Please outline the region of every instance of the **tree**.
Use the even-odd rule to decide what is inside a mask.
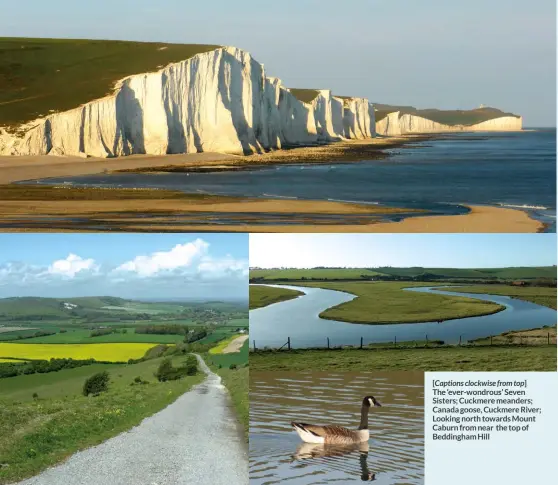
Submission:
[[[99,394],[108,390],[108,384],[110,380],[110,377],[107,371],[103,371],[92,376],[87,379],[84,384],[83,391],[83,396],[88,396],[92,394],[95,396]]]

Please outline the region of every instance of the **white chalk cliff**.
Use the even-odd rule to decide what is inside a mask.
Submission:
[[[89,102],[72,110],[52,114],[8,131],[0,127],[0,155],[68,155],[110,157],[134,154],[169,154],[208,151],[239,154],[258,153],[291,145],[305,145],[348,138],[365,138],[374,136],[374,109],[365,98],[336,98],[327,90],[322,90],[310,104],[300,101],[277,78],[267,77],[263,65],[254,60],[248,52],[232,47],[223,47],[207,53],[198,54],[187,60],[171,64],[158,71],[129,76],[118,82],[110,95]]]
[[[506,131],[522,131],[522,117],[507,116],[503,116],[479,123],[471,125],[452,125],[442,124],[423,117],[407,113],[402,115],[399,111],[388,113],[384,118],[375,122],[375,130],[377,134],[387,136],[392,136],[408,134],[433,133],[456,132]]]

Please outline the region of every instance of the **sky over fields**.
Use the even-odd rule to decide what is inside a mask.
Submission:
[[[118,296],[126,298],[219,300],[247,298],[248,253],[248,236],[244,234],[201,235],[191,234],[172,235],[160,234],[126,234],[122,235],[98,234],[27,234],[23,235],[3,234],[0,238],[0,297],[17,296],[65,297],[86,296]]]
[[[543,234],[254,234],[250,236],[250,266],[266,268],[288,267],[293,268],[310,268],[320,266],[343,267],[379,267],[383,266],[402,267],[483,268],[492,268],[518,266],[548,266],[556,264],[556,234],[545,233]]]
[[[419,108],[470,109],[483,104],[524,115],[524,126],[556,126],[556,17],[554,0],[470,0],[465,2],[442,0],[351,0],[342,3],[332,0],[302,0],[295,2],[262,2],[257,0],[185,2],[180,0],[147,1],[101,0],[94,2],[77,2],[66,0],[11,2],[0,0],[0,9],[10,15],[0,16],[1,36],[85,38],[233,45],[248,50],[265,65],[269,74],[281,78],[288,87],[330,88],[340,95],[365,96],[373,102],[415,106]]]

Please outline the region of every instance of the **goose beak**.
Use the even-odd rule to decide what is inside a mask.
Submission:
[[[375,402],[374,400],[374,406],[377,407],[382,407],[381,403],[376,400]]]

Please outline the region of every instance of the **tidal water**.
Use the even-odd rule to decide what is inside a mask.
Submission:
[[[556,130],[546,129],[513,133],[453,134],[391,150],[390,156],[382,160],[346,163],[287,165],[230,172],[208,173],[127,174],[106,174],[49,180],[42,183],[71,183],[75,185],[120,187],[146,187],[175,189],[184,191],[249,197],[355,201],[387,206],[428,209],[438,214],[464,213],[460,204],[473,204],[514,207],[527,211],[534,217],[548,224],[548,231],[554,232],[556,228]]]
[[[278,483],[305,485],[360,482],[373,480],[379,485],[392,485],[399,484],[418,485],[424,483],[424,408],[423,385],[424,374],[419,372],[347,373],[294,372],[250,372],[250,485],[270,485]],[[372,394],[383,406],[371,408],[369,416],[370,441],[356,446],[344,447],[304,444],[290,425],[291,420],[315,424],[334,424],[356,429],[359,424],[362,398]]]
[[[440,294],[464,296],[498,303],[507,307],[503,311],[490,315],[437,322],[380,325],[358,324],[322,319],[318,315],[326,309],[352,300],[355,296],[342,292],[317,288],[286,286],[301,291],[306,295],[297,298],[250,311],[250,344],[253,348],[254,340],[257,348],[278,348],[284,345],[290,336],[292,348],[326,347],[328,337],[331,346],[350,345],[359,345],[362,336],[365,345],[372,343],[399,342],[417,340],[442,340],[447,343],[457,343],[498,334],[508,331],[556,325],[557,314],[555,310],[528,302],[503,296],[447,292],[426,287],[415,288],[404,291],[428,292]]]

